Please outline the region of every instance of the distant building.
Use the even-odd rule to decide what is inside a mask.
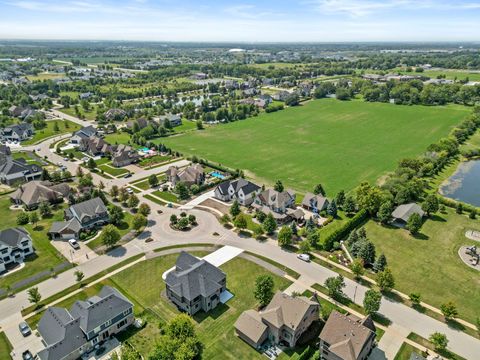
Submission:
[[[44,313],[38,325],[38,330],[45,348],[36,354],[40,360],[72,360],[77,359],[95,350],[96,345],[114,335],[124,330],[134,322],[133,305],[123,294],[114,288],[105,285],[99,294],[84,301],[79,300],[74,303],[69,312],[66,308],[50,307]]]
[[[279,192],[273,189],[266,189],[258,194],[255,198],[252,206],[256,209],[266,214],[272,214],[275,219],[279,222],[285,222],[290,219],[289,214],[290,211],[287,211],[295,208],[295,201],[296,195],[292,190],[288,190],[281,192]]]
[[[407,223],[409,219],[413,214],[418,214],[422,218],[426,213],[422,210],[421,206],[415,203],[406,204],[400,205],[393,211],[391,215],[393,219],[393,223],[399,226],[403,226]]]
[[[267,339],[276,344],[287,344],[288,347],[294,347],[301,336],[310,326],[313,322],[319,320],[319,303],[306,297],[302,296],[293,297],[279,291],[275,294],[273,298],[263,311],[248,310],[243,312],[237,320],[234,326],[236,334],[243,340],[256,349],[259,349]]]
[[[128,145],[120,144],[119,145],[113,146],[111,151],[112,161],[112,165],[116,167],[121,167],[129,165],[138,161],[142,157],[135,149]]]
[[[345,315],[333,310],[323,328],[320,334],[320,353],[321,359],[330,360],[366,360],[374,347],[375,341],[375,326],[370,316],[363,319],[359,319],[351,315]]]
[[[226,290],[226,275],[218,268],[206,261],[198,258],[182,251],[178,257],[174,269],[168,273],[165,280],[167,297],[178,307],[192,316],[200,310],[207,312],[215,308],[220,302],[221,293]]]
[[[191,77],[191,79],[196,80],[204,80],[208,78],[208,75],[207,74],[202,72],[200,72],[193,74]]]
[[[112,149],[111,145],[102,138],[95,136],[91,136],[93,137],[84,138],[79,142],[78,148],[79,150],[87,153],[92,156],[105,156],[111,153]]]
[[[111,121],[120,121],[124,120],[127,115],[127,113],[122,109],[117,108],[113,108],[108,110],[104,113],[104,115],[106,120]]]
[[[168,120],[170,124],[171,127],[176,127],[182,125],[182,121],[181,116],[180,114],[168,114],[159,117],[159,125],[161,126],[165,126],[166,119],[167,120]]]
[[[16,228],[11,228],[0,231],[0,273],[5,272],[10,265],[22,263],[26,257],[34,253],[34,251],[31,238],[28,232],[23,228],[18,227]]]
[[[97,135],[97,131],[94,127],[90,125],[91,126],[84,127],[77,131],[72,134],[74,135],[70,138],[70,142],[73,144],[80,144],[84,139],[88,139],[96,136]]]

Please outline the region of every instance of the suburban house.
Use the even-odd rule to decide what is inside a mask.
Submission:
[[[291,94],[290,92],[286,91],[281,91],[272,95],[272,98],[277,101],[285,101]]]
[[[138,127],[140,130],[147,127],[152,121],[150,121],[142,117],[135,120],[128,121],[126,124],[126,128],[133,131],[135,123],[139,126]]]
[[[18,205],[22,205],[28,209],[33,209],[43,202],[47,202],[51,204],[61,203],[65,197],[66,199],[72,190],[66,183],[54,184],[47,181],[31,181],[20,186],[10,197],[12,202]]]
[[[116,167],[120,167],[129,165],[138,161],[142,157],[135,149],[128,145],[121,144],[112,147],[112,154],[111,152],[112,160],[112,165]]]
[[[171,183],[173,187],[179,182],[183,182],[185,185],[190,186],[194,184],[200,185],[205,181],[205,176],[203,167],[199,164],[193,164],[181,169],[175,166],[170,166],[166,172],[167,180]]]
[[[73,133],[73,135],[69,141],[73,144],[80,144],[84,139],[88,139],[97,135],[97,130],[92,126],[86,126],[88,127],[84,127],[77,131]]]
[[[72,360],[77,359],[94,350],[96,345],[129,327],[134,322],[133,304],[122,294],[114,288],[105,285],[99,294],[84,301],[77,300],[69,310],[58,307],[49,307],[42,316],[38,325],[38,332],[42,338],[42,342],[45,348],[36,354],[40,360]]]
[[[306,297],[302,296],[293,297],[282,292],[278,291],[265,309],[259,312],[252,310],[244,311],[237,320],[234,326],[236,334],[243,340],[256,349],[259,349],[267,339],[276,344],[284,344],[289,347],[294,347],[301,336],[310,326],[313,322],[319,320],[319,303]]]
[[[192,315],[201,310],[207,312],[215,308],[220,302],[221,295],[226,289],[226,275],[218,268],[206,261],[182,251],[177,259],[175,267],[172,271],[168,272],[165,279],[166,285],[166,295],[178,308]]]
[[[4,183],[8,185],[12,185],[16,183],[20,183],[27,182],[33,180],[40,179],[42,172],[42,167],[36,164],[28,164],[24,158],[13,159],[9,153],[0,152],[0,182]]]
[[[223,182],[216,187],[214,192],[214,196],[218,199],[224,201],[230,201],[236,198],[240,205],[247,206],[252,204],[256,195],[261,191],[261,187],[249,181],[240,178],[236,180]]]
[[[295,209],[295,194],[292,190],[288,190],[281,192],[279,192],[273,189],[266,189],[258,194],[255,198],[252,206],[256,209],[266,214],[272,214],[278,222],[286,222],[289,218],[289,214],[287,213],[289,209]]]
[[[8,126],[0,130],[0,134],[1,138],[5,141],[13,141],[20,142],[28,139],[32,137],[34,133],[34,127],[29,123],[22,123]]]
[[[391,215],[393,219],[393,224],[402,227],[406,224],[411,216],[416,213],[422,217],[426,214],[422,209],[421,206],[415,203],[406,204],[400,205],[393,211]]]
[[[23,262],[25,257],[34,253],[34,251],[31,238],[28,232],[23,228],[16,227],[18,228],[13,228],[5,229],[0,231],[0,273],[7,271],[7,267],[10,265],[18,264]]]
[[[321,359],[330,360],[363,360],[367,359],[372,350],[375,345],[375,326],[370,316],[363,319],[356,318],[352,315],[345,315],[333,310],[328,319],[320,334],[320,351]]]
[[[193,74],[191,77],[191,79],[196,80],[204,80],[208,78],[208,75],[205,73],[200,72]]]
[[[165,126],[166,119],[167,120],[168,120],[170,124],[171,127],[176,127],[182,125],[182,121],[181,116],[180,114],[168,114],[159,117],[159,125],[161,126]]]
[[[53,239],[68,239],[77,238],[82,230],[91,228],[109,223],[109,217],[108,210],[100,198],[97,197],[92,199],[73,205],[64,211],[64,215],[65,221],[57,222],[53,222],[48,234]]]
[[[92,156],[104,156],[111,152],[111,145],[101,138],[96,136],[92,136],[94,137],[85,138],[80,141],[78,148],[79,150],[87,153]]]
[[[114,108],[107,110],[104,114],[106,120],[111,121],[122,121],[127,115],[127,113],[122,109],[117,108]]]
[[[311,211],[315,213],[319,213],[324,210],[326,210],[329,204],[329,202],[327,198],[323,196],[319,195],[316,195],[312,193],[306,193],[303,200],[302,201],[302,207],[307,210]]]

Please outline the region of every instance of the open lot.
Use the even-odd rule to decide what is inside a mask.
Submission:
[[[61,135],[66,133],[70,133],[80,129],[80,125],[77,124],[68,120],[54,120],[46,122],[47,126],[43,129],[35,130],[35,133],[32,138],[21,143],[24,145],[34,144],[40,142],[45,139],[49,137]],[[58,131],[54,131],[55,124],[59,125],[58,126]]]
[[[45,219],[41,219],[34,228],[31,224],[22,226],[30,233],[36,253],[26,261],[24,268],[0,278],[0,288],[5,288],[19,281],[43,271],[47,270],[67,261],[55,248],[50,242],[48,238],[47,233],[53,221],[59,221],[63,220],[63,211],[59,205],[59,209],[55,211],[52,217]],[[11,204],[8,195],[0,196],[0,217],[2,221],[0,225],[0,229],[4,229],[18,226],[16,223],[16,218],[20,210],[16,211],[9,210]]]
[[[474,323],[479,313],[480,294],[479,277],[480,273],[464,264],[458,255],[458,249],[464,245],[472,245],[473,241],[467,239],[464,235],[466,230],[475,230],[480,231],[480,224],[478,220],[470,220],[467,215],[459,215],[449,208],[446,214],[440,214],[425,222],[418,237],[412,237],[406,230],[389,227],[383,227],[372,221],[367,223],[366,228],[368,237],[376,246],[377,254],[384,253],[395,278],[397,289],[407,294],[414,292],[419,292],[425,302],[439,308],[441,304],[451,300],[456,303],[459,313],[459,317]]]
[[[273,184],[279,178],[288,186],[300,191],[311,191],[315,184],[322,183],[330,196],[342,189],[350,190],[363,180],[374,181],[385,172],[393,170],[400,159],[422,153],[428,145],[446,135],[451,127],[458,123],[469,114],[469,109],[458,106],[427,107],[423,106],[402,106],[380,103],[369,103],[358,100],[342,102],[332,99],[310,101],[302,106],[270,114],[263,114],[257,117],[186,134],[162,139],[167,146],[186,154],[193,154],[235,168],[245,169],[247,174],[261,183]]]

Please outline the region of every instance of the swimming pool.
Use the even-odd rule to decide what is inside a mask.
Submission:
[[[225,179],[225,176],[219,172],[218,171],[214,171],[210,173],[211,176],[221,179]]]

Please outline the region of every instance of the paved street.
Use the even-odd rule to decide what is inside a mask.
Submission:
[[[76,283],[73,271],[82,270],[87,278],[132,256],[170,245],[197,243],[205,243],[227,245],[264,256],[287,266],[302,275],[293,289],[310,286],[316,283],[322,283],[329,277],[338,275],[336,273],[315,263],[307,263],[298,259],[295,254],[282,249],[272,240],[259,242],[251,238],[244,238],[221,226],[215,216],[208,212],[195,209],[186,212],[196,215],[199,225],[188,232],[178,232],[169,227],[169,216],[174,213],[178,215],[181,210],[164,207],[144,198],[141,192],[138,196],[141,201],[149,204],[152,209],[149,225],[141,236],[105,255],[89,259],[75,268],[60,274],[37,285],[44,299]],[[434,331],[445,333],[449,340],[449,349],[467,359],[478,360],[480,352],[480,341],[459,331],[450,328],[445,324],[420,313],[400,303],[383,298],[380,312],[393,322],[388,335],[382,343],[386,354],[391,358],[404,337],[412,331],[426,338]],[[14,344],[23,346],[21,341],[14,335],[20,319],[19,312],[30,304],[25,290],[12,297],[0,301],[0,325]],[[107,190],[113,185],[123,186],[131,182],[168,169],[170,164],[153,169],[139,172],[127,179],[116,179],[108,180],[96,174],[92,174],[95,183],[102,181],[106,186]],[[79,165],[71,161],[65,162],[61,156],[51,152],[49,145],[59,139],[50,139],[34,147],[40,156],[45,156],[54,163],[62,162],[73,174]],[[364,295],[368,288],[345,278],[346,287],[344,292],[358,304],[362,304]],[[182,166],[187,164],[187,160],[181,160],[175,165]],[[151,236],[155,240],[147,243],[143,240]],[[156,210],[162,210],[164,214],[158,215]],[[214,231],[219,236],[213,236]]]

